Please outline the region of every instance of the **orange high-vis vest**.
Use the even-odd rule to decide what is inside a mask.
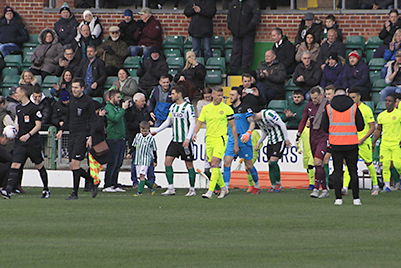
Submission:
[[[326,110],[329,118],[329,143],[332,145],[358,145],[358,140],[357,129],[355,120],[357,109],[357,104],[353,104],[349,109],[343,112],[338,111],[333,109],[330,104],[326,106]]]

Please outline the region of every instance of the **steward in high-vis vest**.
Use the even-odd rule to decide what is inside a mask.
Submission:
[[[357,132],[363,130],[364,126],[364,122],[363,117],[357,106],[350,97],[346,96],[344,89],[337,89],[331,103],[326,106],[326,109],[323,115],[321,128],[329,134],[329,145],[331,149],[334,169],[333,175],[336,198],[335,205],[342,205],[342,195],[341,191],[342,187],[342,183],[343,163],[345,162],[348,168],[351,179],[350,185],[353,193],[353,205],[361,205],[361,202],[359,198],[359,187],[357,171],[358,151],[358,136]]]

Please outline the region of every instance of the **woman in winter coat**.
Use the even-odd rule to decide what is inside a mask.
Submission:
[[[85,24],[89,26],[91,35],[94,40],[94,43],[96,46],[101,44],[102,40],[102,37],[103,29],[98,18],[94,16],[90,10],[85,10],[83,13],[83,21],[79,24],[78,29],[80,29],[83,24]],[[76,41],[81,39],[81,34],[78,30],[76,38],[75,36]]]
[[[128,100],[132,100],[132,98],[138,91],[138,86],[137,81],[133,78],[129,76],[129,72],[126,69],[122,68],[118,71],[118,80],[114,83],[113,87],[114,87],[121,92],[121,96],[124,101]]]
[[[50,75],[57,75],[59,69],[58,62],[59,64],[59,59],[63,57],[63,49],[62,45],[58,42],[58,38],[56,34],[53,30],[49,29],[44,29],[40,34],[38,38],[40,43],[35,49],[31,59],[33,64],[30,68],[30,71],[35,75],[41,75],[43,80],[45,76]]]
[[[27,70],[26,70],[22,72],[20,78],[19,85],[27,85],[34,86],[39,83],[38,82],[37,78],[33,75],[31,71]]]
[[[68,69],[64,71],[60,77],[59,83],[54,85],[52,89],[51,90],[51,95],[56,98],[59,98],[62,91],[66,91],[71,94],[73,92],[71,91],[72,85],[73,73],[69,70]]]
[[[204,66],[198,62],[197,62],[195,53],[192,51],[188,51],[186,54],[186,63],[184,67],[181,71],[177,73],[174,79],[175,82],[182,81],[191,81],[196,87],[200,92],[204,87],[204,82],[206,74],[206,70]]]
[[[305,37],[305,40],[303,41],[298,45],[297,46],[296,50],[297,50],[296,54],[295,59],[297,62],[301,62],[301,60],[303,52],[308,51],[311,53],[311,60],[315,62],[316,62],[320,51],[320,46],[315,37],[312,33],[307,33]]]

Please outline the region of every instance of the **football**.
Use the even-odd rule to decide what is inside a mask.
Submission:
[[[9,125],[10,126],[6,126],[3,130],[3,134],[6,138],[10,139],[14,139],[16,136],[18,131],[17,130],[15,126]]]

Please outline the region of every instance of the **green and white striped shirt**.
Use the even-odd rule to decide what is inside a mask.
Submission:
[[[285,124],[281,119],[279,115],[273,110],[267,109],[261,110],[262,116],[261,120],[258,120],[257,123],[262,131],[264,132],[262,136],[267,137],[267,144],[271,145],[274,144],[281,142],[285,140],[288,140],[288,134],[287,129]]]
[[[133,141],[132,146],[135,147],[135,153],[134,162],[133,162],[135,165],[150,166],[153,160],[154,160],[154,156],[153,152],[157,150],[156,143],[154,137],[150,134],[144,137],[141,133],[137,133]]]
[[[172,130],[173,142],[184,142],[186,138],[191,139],[194,130],[195,124],[195,110],[192,104],[185,101],[181,104],[177,104],[175,103],[170,106],[170,111],[168,116],[171,121],[172,125]]]

